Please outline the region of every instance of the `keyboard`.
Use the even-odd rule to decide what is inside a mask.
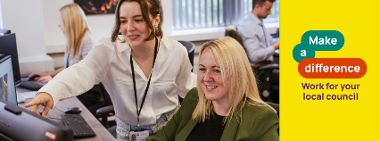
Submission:
[[[62,120],[62,124],[69,128],[71,128],[73,131],[73,136],[75,139],[77,138],[92,137],[97,136],[84,119],[80,114],[63,114],[65,115],[61,115]]]
[[[36,91],[40,89],[43,85],[35,83],[35,82],[24,81],[20,83],[19,87],[27,89],[34,91]]]

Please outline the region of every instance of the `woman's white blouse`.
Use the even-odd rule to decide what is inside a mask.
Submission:
[[[97,82],[102,82],[110,96],[115,110],[116,116],[124,122],[133,125],[137,125],[137,116],[130,60],[131,49],[127,43],[122,43],[119,41],[112,43],[110,38],[101,38],[96,42],[94,47],[88,54],[84,60],[66,69],[60,73],[37,92],[45,92],[50,94],[54,101],[54,105],[61,99],[72,97],[83,93],[90,89]],[[178,106],[178,95],[184,98],[188,91],[195,87],[197,79],[196,75],[191,72],[192,67],[188,58],[188,54],[186,48],[176,41],[164,36],[160,42],[160,46],[154,66],[151,82],[146,98],[145,102],[140,115],[140,125],[148,125],[155,124],[157,118],[162,114],[170,111],[174,109]],[[135,72],[138,106],[140,107],[148,80],[135,61],[133,60]]]

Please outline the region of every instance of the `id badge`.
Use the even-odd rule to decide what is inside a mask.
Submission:
[[[130,131],[129,136],[130,141],[145,141],[146,139],[149,135],[149,130],[145,130],[141,131]]]

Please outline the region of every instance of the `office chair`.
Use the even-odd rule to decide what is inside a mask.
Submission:
[[[179,42],[184,46],[185,46],[188,52],[188,56],[192,66],[194,67],[194,58],[195,46],[192,42],[188,41],[177,41]],[[178,97],[179,103],[182,103],[183,99],[183,97],[182,99],[179,95]],[[193,72],[193,68],[191,71]]]
[[[268,65],[264,65],[256,69],[258,70],[257,79],[259,79],[260,83],[259,84],[259,90],[261,98],[265,101],[270,102],[279,103],[279,64],[266,64]]]
[[[260,95],[263,100],[266,101],[272,102],[279,103],[279,55],[280,54],[276,53],[273,56],[273,60],[272,64],[267,64],[254,69],[259,70],[256,73],[255,77],[256,76],[259,82],[258,84],[259,88]],[[225,36],[228,36],[233,38],[239,42],[244,48],[245,52],[246,50],[243,43],[241,38],[238,34],[237,30],[238,30],[236,25],[230,25],[226,27],[225,32]],[[248,52],[247,55],[248,57]]]
[[[104,127],[116,138],[117,133],[116,132],[116,125],[110,127],[109,121],[108,121],[107,117],[115,115],[114,108],[111,102],[111,105],[110,105],[100,108],[96,111],[96,115],[101,118],[101,121]],[[195,45],[192,43],[188,41],[178,41],[184,46],[185,46],[188,52],[188,56],[191,64],[194,65],[194,57]],[[179,98],[179,102],[181,103],[183,99],[180,96]],[[106,95],[109,97],[104,99],[109,99],[109,101],[111,101],[108,94]],[[105,91],[103,86],[102,89],[103,87],[102,91]]]
[[[184,46],[185,46],[188,52],[188,56],[192,66],[194,66],[194,56],[195,46],[192,42],[188,41],[177,41],[180,43]]]
[[[112,105],[112,101],[111,101],[110,97],[104,87],[101,83],[99,83],[101,94],[102,95],[99,101],[95,103],[88,106],[87,108],[95,117],[100,118],[98,117],[97,117],[96,113],[97,109],[110,105]]]

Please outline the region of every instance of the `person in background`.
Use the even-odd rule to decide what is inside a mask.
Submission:
[[[252,0],[252,5],[253,9],[252,10],[243,21],[239,24],[237,29],[238,33],[241,38],[248,55],[251,65],[254,69],[266,64],[270,63],[273,59],[273,55],[276,49],[279,49],[279,43],[277,39],[273,39],[265,27],[263,21],[270,13],[271,15],[271,9],[275,0]]]
[[[67,68],[79,62],[85,58],[92,48],[95,42],[90,32],[85,15],[82,9],[76,3],[72,3],[64,6],[60,9],[59,21],[58,25],[66,38],[66,47],[64,57],[64,67],[61,68],[49,73],[41,73],[35,72],[30,74],[29,77],[38,76],[34,79],[41,82],[47,82],[51,80],[55,76],[66,68]],[[102,95],[100,85],[98,82],[92,88],[83,94],[77,97],[86,107],[90,107],[92,105],[98,103]],[[89,109],[94,115],[96,109]],[[73,77],[72,75],[68,78]]]
[[[201,49],[199,57],[198,84],[196,88],[192,89],[185,98],[180,108],[167,125],[153,135],[147,138],[147,141],[172,141],[176,140],[197,141],[217,141],[221,140],[226,141],[244,141],[248,140],[257,141],[272,141],[279,140],[277,130],[279,125],[279,121],[275,110],[262,101],[258,93],[255,77],[252,72],[250,64],[243,48],[237,41],[230,37],[224,37],[204,44]]]
[[[115,25],[112,34],[110,38],[102,38],[98,40],[94,47],[84,60],[66,69],[57,75],[43,87],[38,92],[32,101],[24,106],[31,107],[29,111],[45,116],[51,108],[54,105],[61,99],[78,95],[90,89],[94,83],[101,82],[104,86],[110,96],[116,113],[117,135],[117,140],[131,140],[129,135],[141,131],[139,138],[143,138],[141,135],[151,135],[166,124],[179,107],[178,102],[178,96],[185,97],[189,90],[196,86],[196,75],[191,72],[192,66],[189,60],[186,48],[178,42],[165,36],[161,28],[163,19],[162,7],[159,0],[120,0],[117,7]],[[45,107],[43,112],[39,114],[37,106],[41,104]],[[123,36],[118,36],[120,31]]]

